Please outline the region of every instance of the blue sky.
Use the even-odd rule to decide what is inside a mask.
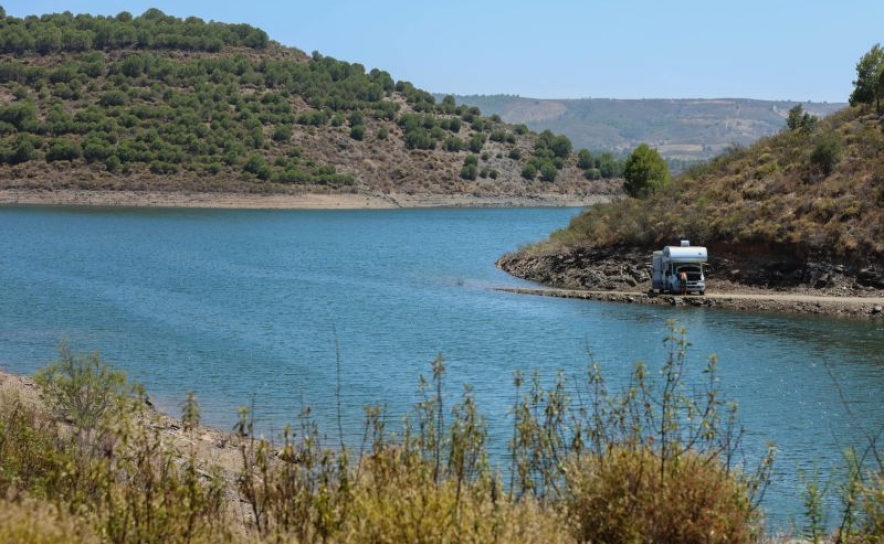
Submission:
[[[884,42],[884,1],[864,0],[841,2],[804,1],[624,0],[454,0],[431,2],[416,0],[270,0],[261,2],[137,0],[1,1],[9,15],[20,16],[67,11],[111,16],[126,10],[137,16],[152,6],[177,17],[193,16],[222,22],[251,24],[266,30],[272,39],[289,46],[388,71],[397,80],[406,80],[429,92],[461,94],[508,94],[536,98],[749,98],[779,100],[845,102],[852,90],[856,61],[876,43]]]

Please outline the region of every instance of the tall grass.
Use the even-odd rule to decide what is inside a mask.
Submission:
[[[626,386],[611,392],[597,364],[591,363],[584,378],[571,382],[561,374],[546,388],[541,377],[516,374],[509,453],[505,460],[490,458],[487,427],[468,386],[457,400],[444,399],[445,363],[441,356],[433,362],[430,376],[419,381],[421,397],[400,425],[392,429],[382,407],[366,408],[365,442],[358,456],[337,444],[330,448],[307,410],[275,441],[255,437],[252,410],[242,409],[235,428],[240,460],[233,476],[205,467],[195,451],[163,435],[131,394],[127,381],[101,379],[113,371],[102,361],[61,350],[61,357],[42,374],[41,383],[50,414],[10,396],[2,399],[0,410],[0,542],[165,542],[430,543],[453,542],[619,542],[742,543],[760,539],[762,514],[759,503],[772,472],[772,453],[751,463],[738,455],[742,432],[735,407],[720,396],[713,357],[701,368],[690,368],[685,330],[670,322],[666,339],[670,352],[659,370],[637,363]],[[852,523],[840,532],[846,541],[880,542],[884,533],[884,497],[880,471],[850,485]],[[90,397],[114,405],[92,420],[92,432],[82,433],[73,423],[68,393],[58,396],[59,387],[79,381],[106,391]],[[199,421],[195,395],[184,402],[188,437]]]

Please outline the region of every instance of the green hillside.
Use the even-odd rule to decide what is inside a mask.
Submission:
[[[789,110],[796,102],[741,99],[651,99],[631,100],[590,98],[567,100],[536,99],[507,95],[473,96],[456,96],[457,103],[478,107],[487,114],[497,114],[506,122],[523,123],[535,131],[547,130],[568,136],[578,148],[612,151],[616,154],[627,153],[643,142],[655,147],[665,158],[692,161],[710,159],[734,144],[748,145],[763,137],[773,135],[782,128]],[[823,117],[842,108],[847,104],[812,103],[802,103],[803,108],[813,115]]]
[[[523,127],[503,123],[498,116],[484,117],[478,108],[456,105],[452,96],[441,101],[384,71],[283,47],[250,25],[207,22],[195,17],[179,19],[152,8],[138,17],[125,12],[112,16],[57,14],[16,18],[0,13],[0,188],[41,189],[75,188],[274,192],[310,191],[466,193],[479,195],[557,193],[582,194],[608,190],[614,185],[587,181],[567,138],[532,133]]]

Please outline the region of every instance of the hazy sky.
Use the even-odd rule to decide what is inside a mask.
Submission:
[[[884,0],[808,1],[746,0],[723,2],[712,0],[454,0],[430,2],[423,0],[275,0],[244,2],[225,1],[113,0],[0,0],[9,15],[20,16],[67,11],[112,16],[124,10],[138,16],[152,6],[177,17],[193,16],[228,23],[247,23],[264,29],[273,40],[289,46],[388,71],[395,80],[405,80],[429,92],[461,94],[509,94],[535,98],[750,98],[779,100],[845,102],[852,90],[856,61],[876,43],[884,41]]]

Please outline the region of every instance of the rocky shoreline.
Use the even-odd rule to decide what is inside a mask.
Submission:
[[[518,252],[505,255],[498,260],[497,266],[512,275],[545,286],[533,289],[502,289],[524,294],[642,304],[715,308],[749,311],[808,314],[884,319],[884,274],[875,266],[853,267],[829,263],[800,263],[785,258],[773,259],[768,256],[740,257],[725,253],[711,259],[707,271],[707,290],[705,296],[654,295],[649,293],[651,284],[650,251],[632,247],[573,250],[569,252],[543,253]]]

